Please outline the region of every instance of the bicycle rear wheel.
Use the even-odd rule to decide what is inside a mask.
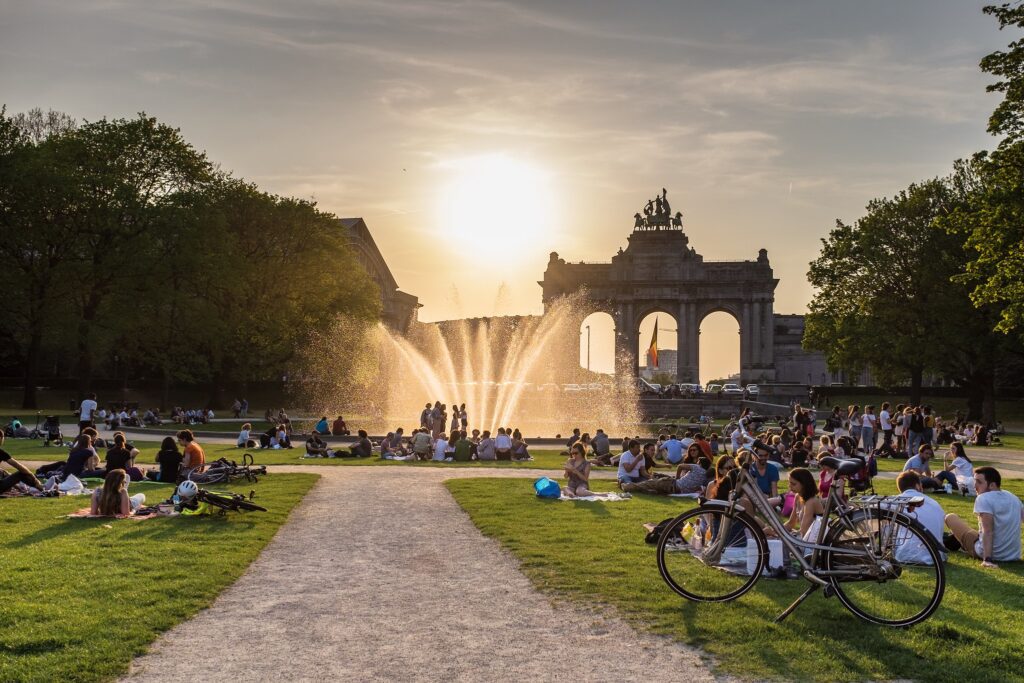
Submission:
[[[837,595],[845,607],[862,619],[875,624],[900,627],[911,626],[928,618],[939,607],[945,590],[945,575],[941,554],[936,542],[922,525],[904,514],[864,508],[851,516],[852,528],[837,526],[830,534],[827,545],[859,550],[864,553],[854,556],[825,551],[823,558],[825,568],[831,570],[851,570],[855,575],[830,578]]]
[[[761,529],[749,516],[739,511],[733,512],[719,506],[703,506],[687,512],[677,517],[666,527],[657,544],[657,560],[660,573],[671,589],[689,600],[707,602],[721,602],[733,600],[747,592],[760,577],[767,559],[767,542]]]

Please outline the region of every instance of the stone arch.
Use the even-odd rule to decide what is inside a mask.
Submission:
[[[615,338],[616,330],[615,317],[610,311],[599,308],[587,314],[580,322],[580,353],[579,360],[580,366],[594,372],[610,374],[615,373]]]
[[[698,354],[698,371],[701,384],[727,376],[734,372],[742,372],[742,331],[741,315],[733,305],[719,303],[702,310],[698,318],[699,349]],[[721,358],[724,353],[731,359],[723,363]],[[706,324],[711,317],[711,325]],[[732,321],[723,323],[723,319]]]
[[[637,319],[637,333],[635,348],[639,366],[645,369],[648,376],[655,374],[670,374],[674,383],[678,372],[678,335],[679,321],[672,311],[673,307],[651,304],[640,309]],[[657,368],[650,367],[648,353],[655,324],[658,325],[659,364]]]

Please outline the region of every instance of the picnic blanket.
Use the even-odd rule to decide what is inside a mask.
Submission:
[[[147,520],[162,516],[168,516],[153,512],[148,514],[136,515],[95,515],[91,514],[91,508],[86,507],[69,514],[65,517],[75,519],[131,519],[141,521]]]
[[[612,492],[607,494],[582,497],[568,497],[563,495],[557,500],[566,501],[604,502],[619,502],[631,499],[631,495],[627,493],[616,493]]]

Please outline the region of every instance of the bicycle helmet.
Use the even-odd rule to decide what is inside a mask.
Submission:
[[[196,496],[199,490],[197,485],[194,481],[186,480],[179,485],[177,492],[181,498],[190,499]]]

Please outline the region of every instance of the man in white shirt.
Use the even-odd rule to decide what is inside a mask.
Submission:
[[[1001,489],[1001,475],[994,467],[977,467],[974,472],[974,483],[978,495],[975,501],[974,510],[979,522],[979,530],[975,531],[963,520],[954,514],[947,515],[944,522],[968,556],[982,559],[981,567],[996,568],[999,561],[1017,561],[1021,559],[1021,526],[1024,519],[1024,507],[1015,495]]]
[[[80,432],[87,427],[95,427],[94,420],[94,414],[98,407],[95,393],[90,393],[85,400],[81,402],[80,407],[79,424]]]
[[[891,419],[891,414],[889,410],[890,406],[890,402],[883,402],[879,416],[879,427],[883,436],[883,442],[880,450],[890,457],[893,455],[892,446],[893,427]]]
[[[645,459],[641,452],[641,443],[634,439],[629,442],[627,451],[622,454],[619,459],[617,478],[621,488],[621,483],[636,483],[647,479],[646,472],[644,467]]]
[[[900,498],[909,498],[920,496],[924,502],[906,513],[921,523],[932,537],[939,549],[943,562],[946,558],[942,538],[943,534],[945,514],[940,504],[933,499],[923,494],[920,475],[912,471],[905,471],[898,476],[897,483]],[[902,542],[896,551],[896,559],[900,562],[916,564],[932,564],[931,555],[919,539],[911,537]]]

